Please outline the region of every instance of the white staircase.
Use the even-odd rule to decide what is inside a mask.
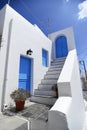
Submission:
[[[62,69],[66,58],[64,57],[65,58],[60,58],[56,59],[51,62],[51,66],[46,73],[47,74],[43,77],[45,78],[41,80],[41,84],[38,85],[38,89],[36,89],[34,90],[34,94],[35,95],[31,96],[31,101],[33,102],[37,102],[43,104],[49,105],[53,105],[58,97],[56,90],[57,90],[57,81],[61,72]]]

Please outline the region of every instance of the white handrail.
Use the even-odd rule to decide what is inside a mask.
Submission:
[[[58,128],[58,126],[62,127],[58,123],[59,112],[63,112],[61,113],[65,114],[69,130],[83,130],[83,126],[85,118],[85,110],[83,97],[82,92],[81,82],[80,77],[78,61],[77,56],[76,50],[75,49],[71,51],[70,51],[67,57],[64,65],[59,78],[57,83],[58,85],[59,98],[58,99],[55,104],[51,109],[49,112],[49,117],[51,117],[47,119],[49,120],[49,128],[51,128],[50,126],[55,127],[55,130],[57,130],[55,126],[55,124]],[[61,116],[62,122],[63,120],[63,116]],[[51,120],[54,118],[52,117],[56,117],[54,119],[56,120]]]
[[[71,90],[70,85],[72,74],[74,63],[74,59],[76,55],[76,50],[75,49],[69,52],[65,62],[62,70],[57,83],[58,85],[59,96],[71,96]],[[66,86],[66,90],[65,88]]]

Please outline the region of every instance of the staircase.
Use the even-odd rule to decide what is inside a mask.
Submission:
[[[60,58],[56,59],[51,62],[51,66],[46,73],[47,74],[43,77],[45,78],[41,80],[41,84],[38,85],[38,89],[36,89],[34,90],[34,94],[31,98],[31,101],[34,102],[40,103],[43,104],[50,105],[52,106],[55,102],[58,97],[57,90],[57,81],[58,79],[64,64],[66,58],[64,57],[65,58]]]

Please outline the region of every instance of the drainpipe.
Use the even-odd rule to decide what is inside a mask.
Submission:
[[[6,85],[7,81],[7,77],[8,65],[9,56],[10,46],[11,42],[10,44],[11,39],[11,35],[12,27],[13,19],[11,19],[9,23],[8,32],[8,38],[7,43],[6,56],[5,64],[4,75],[3,84],[2,93],[1,106],[1,111],[3,111],[4,107],[5,99]]]

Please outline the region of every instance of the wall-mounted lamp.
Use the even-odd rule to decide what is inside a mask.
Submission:
[[[33,51],[30,49],[26,51],[27,56],[28,55],[32,55]]]

